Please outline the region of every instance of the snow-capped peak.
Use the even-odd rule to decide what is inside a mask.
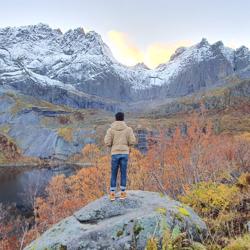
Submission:
[[[130,68],[133,68],[131,69],[138,70],[148,70],[150,69],[146,66],[148,65],[145,65],[145,64],[141,62],[142,63],[138,63]]]
[[[143,63],[139,63],[132,67],[128,67],[118,62],[113,56],[110,49],[104,42],[99,34],[93,31],[85,32],[83,28],[72,29],[64,33],[57,29],[52,29],[48,25],[40,23],[36,25],[0,29],[0,66],[4,69],[0,75],[7,83],[14,71],[18,76],[22,70],[20,63],[29,71],[31,76],[38,81],[47,82],[51,85],[60,85],[64,88],[70,85],[92,94],[96,94],[98,88],[110,87],[120,93],[119,87],[124,90],[128,88],[128,92],[136,90],[149,89],[153,86],[161,86],[165,85],[167,90],[170,86],[181,86],[177,88],[173,87],[171,89],[176,91],[182,89],[182,85],[187,87],[183,87],[183,94],[189,91],[188,87],[194,88],[192,84],[197,82],[197,85],[205,86],[239,69],[243,69],[250,64],[250,52],[245,46],[235,50],[225,47],[221,41],[211,44],[204,38],[198,43],[189,47],[181,47],[177,49],[168,62],[160,65],[155,69],[150,69]],[[99,92],[106,97],[110,97],[106,88]],[[41,75],[41,79],[37,76]]]
[[[241,57],[246,56],[250,55],[250,51],[246,46],[242,46],[236,49],[236,54],[239,56],[243,56]]]
[[[202,38],[202,39],[197,45],[197,47],[200,47],[207,46],[205,47],[209,46],[210,46],[210,45],[207,39],[206,38]]]

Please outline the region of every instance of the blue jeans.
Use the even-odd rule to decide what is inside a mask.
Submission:
[[[120,167],[120,177],[121,175],[120,187],[121,191],[125,191],[126,189],[127,170],[128,158],[128,154],[114,154],[116,155],[112,155],[111,166],[111,174],[110,187],[110,191],[115,191],[116,189],[116,183],[118,170]]]

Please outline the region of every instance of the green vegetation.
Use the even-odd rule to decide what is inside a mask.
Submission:
[[[136,236],[143,230],[145,229],[140,225],[139,224],[135,224],[133,228],[134,235]]]
[[[174,230],[170,231],[165,221],[161,221],[161,236],[158,238],[153,235],[148,239],[146,249],[149,250],[205,250],[250,250],[250,235],[247,231],[246,222],[250,220],[249,202],[250,184],[250,174],[246,172],[247,173],[242,173],[240,177],[231,184],[229,180],[227,184],[212,182],[201,182],[193,186],[193,188],[187,191],[185,195],[180,196],[180,200],[193,208],[203,219],[206,223],[209,231],[208,236],[202,244],[195,242],[188,238],[186,232],[181,232],[178,226],[174,226]],[[180,214],[180,217],[177,213],[177,219],[181,219],[184,216],[189,216],[189,211],[183,206],[177,208]],[[164,208],[158,208],[155,210],[161,214],[166,215],[166,212]]]
[[[158,238],[153,236],[148,239],[145,250],[206,250],[206,247],[200,243],[192,241],[193,240],[188,239],[186,233],[182,233],[177,225],[176,225],[172,231],[172,232],[167,228],[163,231],[161,236]]]
[[[238,238],[238,240],[232,242],[232,237],[236,237],[239,235],[246,233],[246,222],[250,220],[250,212],[247,207],[249,203],[250,181],[250,173],[244,173],[232,184],[229,180],[227,184],[211,182],[202,182],[196,185],[184,195],[180,197],[181,201],[191,206],[203,219],[206,223],[209,229],[209,237],[205,242],[209,250],[210,249],[221,249],[226,246],[231,242],[231,248],[229,246],[225,249],[250,249],[248,248],[232,248],[236,245],[245,244],[249,238]]]
[[[118,230],[116,234],[117,238],[118,237],[122,236],[124,232],[122,231],[124,230]]]
[[[2,125],[4,126],[0,126],[0,132],[5,133],[3,134],[7,135],[10,129],[10,126],[8,125]]]
[[[166,215],[167,210],[165,209],[167,208],[162,208],[160,207],[156,209],[156,212],[160,213],[162,215]]]
[[[190,216],[190,214],[187,209],[183,207],[179,207],[178,210],[180,213],[181,214],[184,216]]]
[[[189,192],[184,196],[180,197],[182,202],[188,204],[201,214],[204,215],[211,214],[216,211],[222,211],[231,207],[235,205],[239,202],[238,195],[238,188],[235,186],[231,186],[224,184],[219,184],[212,182],[201,182],[195,186],[193,190]]]
[[[228,246],[223,249],[226,250],[249,250],[250,248],[250,234],[245,234],[244,236],[236,238],[236,239],[230,241],[230,242]]]
[[[64,128],[59,128],[58,131],[58,135],[64,138],[66,141],[71,142],[73,139],[73,129],[69,127],[62,127]]]

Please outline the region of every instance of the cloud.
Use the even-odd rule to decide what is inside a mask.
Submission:
[[[144,58],[143,53],[139,50],[141,49],[137,48],[135,44],[134,44],[126,33],[115,31],[112,31],[108,32],[108,37],[110,41],[111,45],[111,49],[114,55],[117,59],[118,60],[127,65],[134,65],[139,62],[142,62]]]
[[[108,32],[108,36],[110,44],[110,47],[113,53],[115,58],[123,64],[131,66],[137,64],[135,63],[144,62],[148,67],[153,68],[157,67],[159,64],[167,62],[178,47],[185,46],[189,46],[193,43],[187,40],[179,41],[172,43],[155,43],[148,45],[144,51],[137,46],[132,40],[127,33],[116,31],[112,31]]]
[[[173,53],[174,53],[176,49],[182,46],[189,46],[193,43],[191,41],[187,41],[183,40],[184,41],[180,41],[173,43],[155,43],[148,46],[146,51],[144,60],[145,64],[149,66],[150,68],[154,68],[158,66],[158,65],[162,63],[166,63],[170,58]]]

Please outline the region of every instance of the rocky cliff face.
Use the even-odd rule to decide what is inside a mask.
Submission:
[[[133,101],[181,96],[195,92],[201,89],[208,88],[219,83],[226,77],[236,74],[244,78],[250,77],[250,52],[245,46],[235,50],[225,47],[221,41],[211,45],[205,38],[199,43],[188,48],[179,48],[167,63],[161,65],[154,70],[150,70],[144,64],[139,64],[133,67],[127,67],[121,64],[114,59],[110,50],[98,34],[93,31],[86,33],[80,28],[63,33],[59,30],[52,29],[47,25],[40,24],[15,28],[6,28],[0,29],[0,85],[10,85],[26,94],[42,98],[54,103],[86,108],[86,107],[106,109],[114,111],[127,106],[119,106],[120,102],[127,103]]]
[[[189,238],[199,241],[204,237],[207,231],[206,225],[194,212],[191,208],[171,199],[166,196],[164,197],[157,193],[142,191],[129,191],[127,200],[122,201],[118,200],[110,202],[106,196],[89,204],[78,211],[74,215],[63,220],[44,233],[42,236],[25,248],[25,250],[34,249],[40,250],[45,249],[65,249],[69,250],[82,249],[136,249],[140,250],[144,249],[148,238],[153,235],[158,238],[162,233],[165,227],[169,228],[171,231],[177,228],[183,232],[187,232]]]
[[[92,127],[84,127],[83,121],[84,117],[77,118],[76,115],[80,115],[73,110],[66,110],[62,107],[52,105],[21,94],[20,93],[8,88],[0,88],[0,133],[5,134],[14,141],[21,150],[21,154],[25,156],[30,156],[48,159],[53,159],[66,160],[68,157],[81,151],[85,144],[96,143],[95,132]],[[74,119],[75,126],[70,126],[70,119]]]

